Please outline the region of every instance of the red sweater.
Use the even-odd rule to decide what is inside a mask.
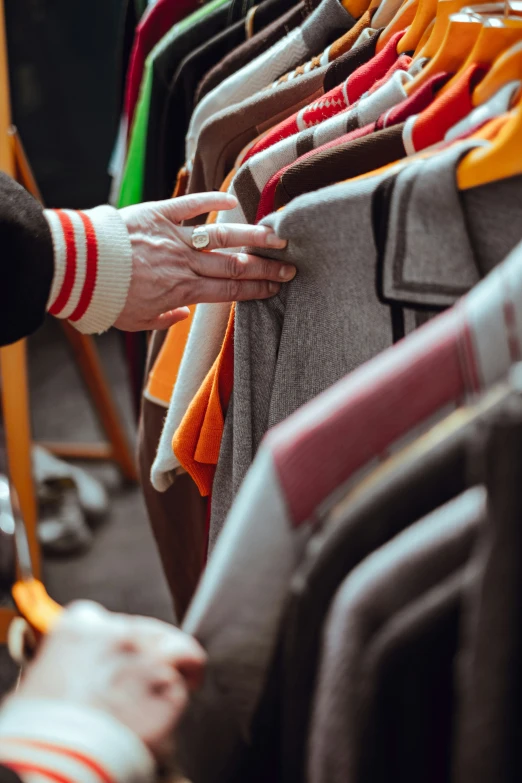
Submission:
[[[399,104],[386,112],[375,122],[349,132],[340,137],[306,153],[297,160],[301,161],[310,158],[322,151],[359,138],[375,131],[404,122],[408,118],[417,114],[431,104],[437,92],[449,78],[449,74],[441,73],[435,75],[411,95]],[[284,167],[271,177],[264,189],[260,200],[256,217],[257,222],[274,210],[274,201],[277,187],[281,178],[297,161]]]
[[[385,47],[367,63],[358,68],[348,79],[318,99],[276,126],[253,147],[245,157],[245,161],[254,155],[270,147],[279,141],[325,120],[354,103],[366,92],[376,87],[379,80],[389,75],[390,70],[401,59],[397,53],[397,46],[404,32],[399,32],[393,36]]]

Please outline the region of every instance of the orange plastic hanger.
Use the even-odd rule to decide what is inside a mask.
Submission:
[[[457,180],[459,189],[464,190],[479,186],[513,176],[522,175],[522,157],[520,153],[522,148],[522,105],[519,98],[517,106],[512,110],[510,118],[489,145],[472,150],[460,163],[457,170]]]
[[[437,0],[419,0],[419,2],[414,20],[399,43],[397,50],[399,54],[414,51],[417,47],[428,25],[434,20],[437,8]]]
[[[406,0],[392,20],[386,27],[381,34],[377,42],[376,51],[381,51],[391,37],[398,32],[404,30],[412,24],[416,14],[419,0]]]
[[[466,3],[461,0],[439,0],[437,6],[434,25],[430,36],[425,45],[419,50],[418,55],[422,57],[433,58],[440,48],[445,38],[451,15],[458,14]]]
[[[472,101],[474,106],[478,106],[486,102],[496,94],[501,87],[509,82],[517,80],[522,81],[522,41],[511,47],[498,57],[489,72],[475,89],[472,96]]]
[[[517,0],[507,0],[507,2],[487,2],[482,5],[473,5],[467,6],[461,9],[463,13],[475,13],[484,16],[499,16],[503,17],[516,16],[522,16],[522,3]]]
[[[435,24],[435,18],[429,24],[423,34],[415,50],[415,58],[419,54],[426,45],[433,31]]]
[[[342,5],[352,16],[356,20],[360,18],[365,12],[368,8],[370,4],[370,0],[342,0]]]
[[[463,14],[452,14],[446,27],[446,31],[440,47],[422,70],[416,75],[414,79],[405,85],[406,93],[411,94],[435,74],[442,72],[453,73],[457,72],[475,43],[482,28],[482,22],[478,18]],[[440,0],[439,5],[446,2],[453,4],[453,0]],[[426,46],[430,47],[431,38]]]
[[[508,18],[486,17],[484,21],[476,42],[469,54],[455,74],[440,91],[441,95],[448,91],[469,67],[474,64],[482,65],[490,67],[499,56],[514,44],[522,39],[522,18]]]

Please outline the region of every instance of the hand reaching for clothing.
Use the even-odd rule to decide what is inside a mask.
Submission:
[[[128,331],[164,329],[188,316],[187,305],[203,302],[220,302],[270,298],[278,292],[282,283],[287,282],[295,276],[295,267],[238,251],[243,245],[259,248],[283,249],[287,244],[266,227],[236,224],[215,224],[205,226],[210,241],[204,251],[195,249],[192,244],[193,228],[180,226],[183,220],[213,211],[232,209],[237,203],[235,197],[215,192],[187,196],[161,202],[153,202],[122,208],[120,212],[128,230],[131,242],[133,267],[130,288],[125,306],[115,324],[118,328]]]
[[[196,641],[174,627],[153,619],[111,613],[94,603],[81,601],[73,604],[64,612],[55,628],[43,642],[34,661],[28,667],[13,700],[25,699],[41,703],[56,702],[66,707],[75,707],[83,710],[96,709],[117,720],[136,735],[158,761],[166,759],[172,751],[174,731],[187,704],[190,691],[201,685],[205,664],[205,653]]]

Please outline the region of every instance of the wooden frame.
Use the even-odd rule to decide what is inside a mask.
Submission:
[[[1,397],[9,472],[20,499],[20,503],[26,526],[35,577],[41,579],[41,560],[37,534],[37,505],[32,477],[31,450],[30,404],[25,340],[0,349]],[[95,459],[112,460],[118,464],[125,478],[137,482],[137,471],[132,450],[129,444],[92,338],[81,334],[64,320],[62,326],[85,382],[108,442],[99,444],[61,443],[42,444],[59,456],[77,459]],[[11,125],[8,60],[4,8],[3,0],[0,0],[0,169],[18,181],[34,196],[42,202],[41,196],[16,129]],[[6,643],[9,624],[16,614],[14,609],[0,608],[0,643]]]

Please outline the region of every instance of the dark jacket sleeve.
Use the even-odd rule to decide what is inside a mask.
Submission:
[[[22,783],[22,782],[18,775],[14,771],[7,767],[0,765],[0,783]]]
[[[0,345],[10,344],[30,334],[42,324],[52,283],[54,268],[54,257],[51,233],[41,206],[27,191],[9,177],[0,172]]]

